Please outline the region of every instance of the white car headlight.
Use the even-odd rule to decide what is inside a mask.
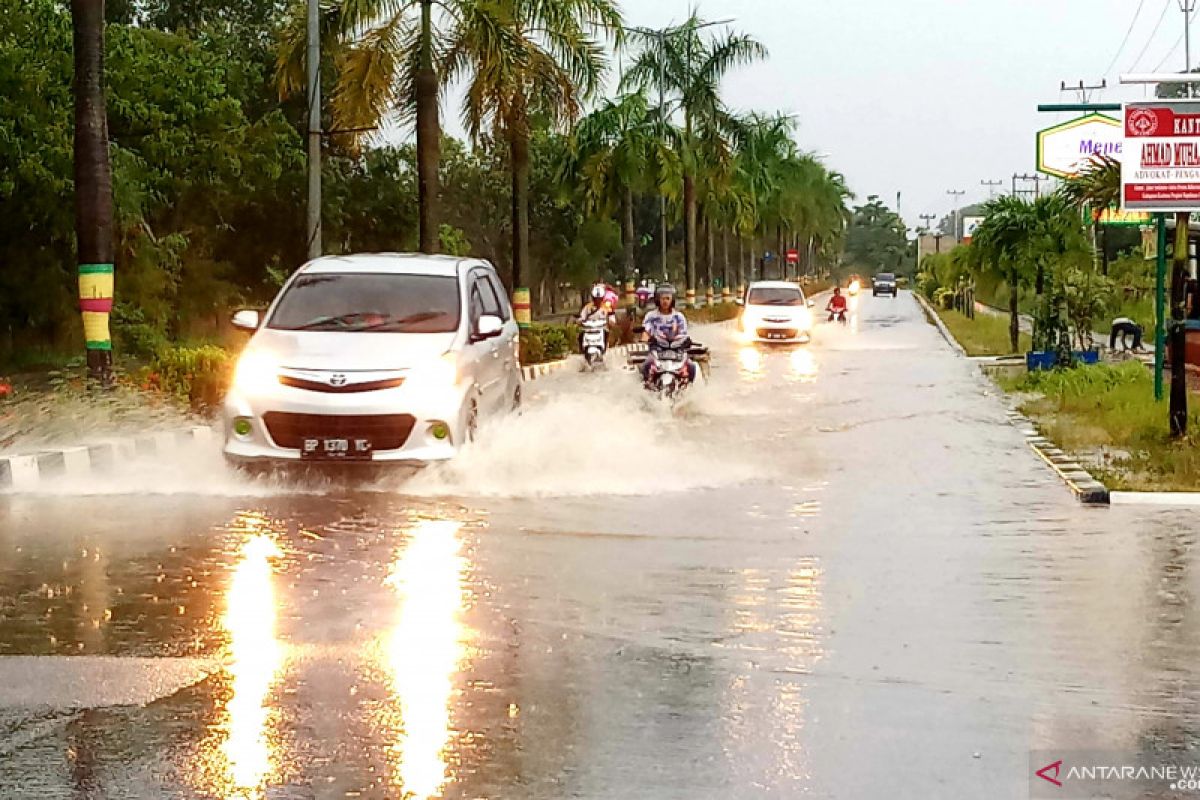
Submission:
[[[262,350],[247,350],[242,354],[237,363],[233,380],[233,387],[240,392],[251,395],[267,393],[278,385],[279,364],[272,354]]]

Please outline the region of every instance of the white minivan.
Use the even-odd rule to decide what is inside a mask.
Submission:
[[[284,285],[266,312],[240,311],[234,316],[234,326],[254,332],[239,360],[224,406],[226,459],[238,465],[302,462],[391,462],[420,464],[450,458],[475,434],[480,417],[515,409],[521,398],[518,329],[510,303],[493,266],[482,260],[446,256],[370,254],[322,257],[303,265]]]
[[[743,339],[748,342],[781,343],[805,343],[810,341],[813,327],[812,301],[807,299],[798,284],[785,281],[760,281],[749,284],[744,297],[737,301],[742,308],[738,324]]]

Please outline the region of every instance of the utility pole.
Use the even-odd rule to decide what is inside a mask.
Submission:
[[[321,136],[320,68],[319,5],[318,0],[307,0],[307,75],[308,129],[307,133],[308,151],[308,195],[306,232],[308,243],[308,259],[318,258],[323,254],[321,200]]]
[[[1003,186],[1004,181],[1000,180],[981,180],[980,182],[982,186],[987,186],[989,193],[989,200],[995,197],[997,187]]]
[[[1184,74],[1191,73],[1190,36],[1190,24],[1195,8],[1195,0],[1178,0],[1179,6],[1184,16],[1185,63],[1185,67]],[[1194,97],[1193,84],[1189,83],[1185,84],[1187,97]]]
[[[1039,175],[1019,174],[1013,174],[1012,181],[1012,191],[1014,197],[1027,196],[1032,194],[1035,198],[1040,197],[1040,182],[1046,179]],[[1018,190],[1017,185],[1017,181],[1028,182],[1033,182],[1035,186],[1035,190],[1022,189]]]
[[[954,228],[952,233],[955,243],[960,242],[960,215],[959,202],[961,197],[965,196],[966,190],[947,190],[947,194],[954,198],[953,212]]]
[[[1078,93],[1081,105],[1089,105],[1091,98],[1090,92],[1098,90],[1103,90],[1107,88],[1107,82],[1104,78],[1099,85],[1086,85],[1081,79],[1076,86],[1068,86],[1065,81],[1061,81],[1061,92],[1072,91]],[[1179,0],[1182,2],[1194,2],[1194,0]]]

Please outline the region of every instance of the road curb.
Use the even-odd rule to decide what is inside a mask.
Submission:
[[[1148,492],[1126,491],[1115,491],[1110,493],[1110,504],[1115,505],[1131,505],[1177,507],[1200,507],[1200,493],[1194,492]]]
[[[1109,490],[1103,483],[1093,477],[1083,466],[1052,442],[1041,435],[1033,421],[1011,408],[1008,412],[1009,421],[1023,433],[1029,446],[1060,478],[1083,505],[1111,505],[1111,496]]]
[[[936,312],[929,303],[919,292],[913,291],[912,293],[917,299],[928,319],[931,324],[935,326],[943,337],[959,356],[967,358],[967,353],[960,343],[957,341]]]
[[[20,490],[32,488],[45,480],[63,476],[80,475],[112,468],[122,462],[132,461],[144,457],[172,453],[188,447],[215,441],[219,432],[212,426],[195,426],[188,429],[156,432],[137,436],[101,440],[85,445],[50,448],[31,453],[0,456],[0,490]]]

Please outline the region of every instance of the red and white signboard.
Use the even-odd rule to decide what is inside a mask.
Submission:
[[[1125,144],[1122,165],[1122,207],[1127,210],[1162,212],[1181,212],[1200,211],[1200,100],[1167,100],[1125,104],[1124,112]]]
[[[786,257],[787,263],[792,264],[799,264],[799,251],[795,249],[788,249],[786,252]]]

